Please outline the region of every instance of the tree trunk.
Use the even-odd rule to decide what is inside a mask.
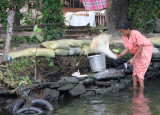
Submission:
[[[112,10],[109,17],[109,27],[108,28],[111,33],[114,33],[116,30],[118,26],[121,22],[123,22],[127,21],[127,16],[128,4],[128,0],[112,0]]]
[[[3,53],[2,62],[5,63],[7,61],[8,57],[8,55],[10,47],[10,43],[12,36],[13,25],[15,12],[11,10],[8,12],[7,23],[7,37],[5,43],[5,45]]]

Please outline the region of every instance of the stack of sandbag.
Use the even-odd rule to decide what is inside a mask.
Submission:
[[[69,55],[68,54],[70,47],[68,43],[66,41],[62,40],[59,40],[55,41],[47,41],[40,44],[40,46],[53,50],[55,53],[55,55],[63,55],[61,56],[65,55]]]
[[[64,39],[64,40],[48,41],[41,43],[41,45],[40,46],[54,50],[56,56],[57,55],[62,55],[60,56],[69,55],[87,55],[89,53],[94,53],[90,51],[90,46],[91,40],[80,40],[68,39]]]
[[[12,59],[25,56],[29,57],[30,56],[47,56],[53,58],[56,56],[60,56],[75,55],[87,55],[91,53],[93,54],[94,53],[98,53],[96,52],[91,50],[90,47],[90,42],[91,44],[92,40],[82,40],[66,39],[62,39],[64,40],[47,41],[44,42],[39,45],[44,48],[29,48],[21,51],[11,52],[9,53],[9,57],[10,55]]]

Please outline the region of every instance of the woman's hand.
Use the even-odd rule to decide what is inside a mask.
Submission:
[[[134,60],[134,58],[130,59],[127,63],[128,63],[132,66],[133,66]]]
[[[120,57],[122,56],[119,54],[115,54],[118,60]]]

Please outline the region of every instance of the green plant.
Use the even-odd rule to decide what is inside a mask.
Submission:
[[[63,28],[64,20],[62,9],[61,7],[62,7],[61,1],[59,0],[41,0],[43,5],[45,6],[42,9],[42,24],[52,24],[49,26],[45,26],[43,34],[42,34],[46,41],[47,40],[55,39],[59,39],[61,38],[63,33],[63,29],[61,28]]]
[[[33,30],[34,32],[35,33],[31,34],[29,38],[32,39],[35,37],[36,37],[39,42],[43,42],[44,40],[44,39],[41,35],[37,34],[43,31],[39,28],[37,27],[39,26],[35,25]]]
[[[26,77],[22,77],[16,76],[16,79],[14,80],[19,86],[25,84],[30,84],[31,86],[32,82],[28,76]]]
[[[8,66],[9,70],[13,73],[14,73],[18,76],[24,75],[23,74],[28,76],[29,74],[30,76],[31,67],[33,67],[33,62],[28,59],[30,58],[26,57],[22,57],[22,58],[18,60],[14,59],[12,60]]]
[[[0,11],[0,17],[2,26],[6,26],[7,24],[7,14],[8,16],[7,11],[11,9],[17,12],[15,12],[16,19],[17,17],[21,20],[23,18],[23,14],[19,12],[19,9],[23,8],[21,7],[24,6],[25,2],[24,0],[0,0],[0,9],[1,13]],[[29,0],[25,0],[27,1]]]
[[[45,58],[49,64],[50,67],[53,67],[54,65],[54,63],[50,57],[45,57]]]
[[[14,76],[10,78],[12,79],[11,80],[18,84],[19,85],[26,84],[30,84],[32,83],[29,77],[27,76],[32,76],[31,73],[31,71],[33,67],[33,62],[28,59],[30,58],[26,57],[21,57],[23,58],[16,60],[18,59],[14,59],[9,63],[7,67],[9,71],[10,75],[10,76]]]
[[[130,1],[128,9],[128,16],[129,20],[131,23],[132,27],[137,29],[141,31],[141,32],[150,33],[148,32],[153,32],[155,27],[154,20],[156,18],[159,16],[160,16],[160,1],[158,0],[130,0],[129,3]]]

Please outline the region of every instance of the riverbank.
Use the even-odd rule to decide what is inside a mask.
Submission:
[[[37,69],[40,76],[38,76],[38,81],[34,81],[34,77],[32,77],[33,83],[34,84],[23,87],[24,91],[33,99],[42,98],[47,100],[51,102],[53,102],[61,100],[67,95],[73,96],[76,97],[83,97],[92,95],[105,94],[109,92],[116,92],[120,90],[125,88],[131,81],[132,68],[123,71],[121,70],[115,70],[116,66],[113,65],[113,60],[109,58],[106,58],[107,62],[106,64],[107,66],[107,70],[97,73],[93,73],[91,70],[90,66],[89,61],[86,55],[81,55],[77,54],[79,55],[65,56],[55,56],[55,58],[51,59],[54,63],[54,66],[49,66],[50,63],[43,57],[38,57],[39,62],[45,64],[42,66],[37,66]],[[155,39],[153,38],[149,38],[155,45],[156,43],[157,50],[153,53],[152,62],[146,74],[146,79],[156,79],[159,74],[160,64],[158,60],[160,59],[160,54],[158,51],[158,44],[157,39],[158,41],[159,37],[155,37]],[[3,100],[0,102],[0,106],[5,108],[18,98],[21,98],[16,94],[17,93],[9,92],[14,89],[2,82],[1,83],[1,87],[2,89],[0,93],[2,97]],[[123,49],[123,45],[120,37],[118,36],[113,36],[113,39],[110,40],[110,46],[118,48]],[[73,71],[74,72],[78,72],[76,71],[80,70],[81,75],[86,74],[88,75],[85,77],[76,77],[72,76]],[[35,69],[34,68],[30,68],[30,72],[34,76]],[[23,50],[16,47],[16,51],[18,51]],[[15,99],[11,100],[10,96],[15,97]],[[113,73],[108,74],[108,70]],[[123,62],[118,64],[120,65],[124,63]],[[91,38],[87,39],[91,41]],[[27,47],[23,48],[26,49]],[[81,43],[80,46],[82,45]]]

